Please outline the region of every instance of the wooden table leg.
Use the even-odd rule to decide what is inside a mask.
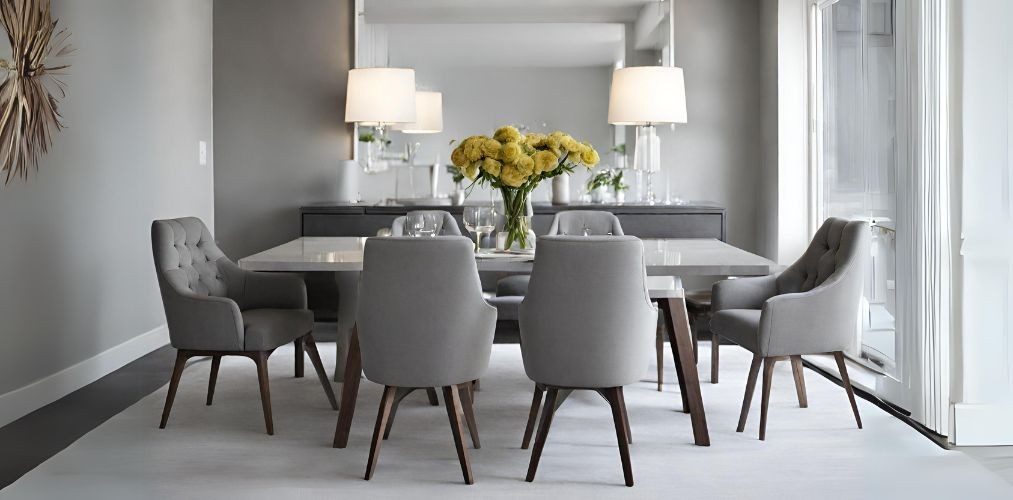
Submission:
[[[346,448],[356,402],[358,389],[362,371],[359,343],[357,329],[353,327],[343,379],[343,383],[339,413],[333,444],[333,448]]]
[[[696,363],[695,364],[692,337],[689,326],[688,315],[684,298],[670,298],[662,303],[665,308],[670,322],[669,337],[671,347],[675,360],[676,374],[679,380],[691,418],[695,444],[702,446],[710,446],[709,436]]]

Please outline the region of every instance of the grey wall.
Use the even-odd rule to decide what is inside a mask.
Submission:
[[[213,221],[211,166],[198,166],[198,140],[211,140],[211,0],[53,0],[53,13],[72,33],[71,41],[78,49],[67,77],[68,95],[60,107],[68,129],[56,134],[52,148],[28,183],[17,181],[0,189],[0,277],[0,311],[3,345],[0,351],[0,395],[32,383],[165,324],[152,263],[148,227],[154,218],[194,215]]]
[[[762,255],[772,259],[777,259],[778,209],[778,88],[777,55],[778,41],[777,34],[778,0],[759,0],[759,57],[760,69],[759,80],[761,148],[758,204],[756,212],[757,241],[757,251]]]
[[[452,147],[447,144],[452,139],[460,140],[475,134],[491,135],[496,128],[504,124],[526,125],[533,131],[546,133],[555,130],[562,130],[581,140],[591,142],[599,151],[605,163],[612,159],[606,152],[612,147],[611,128],[607,121],[607,114],[611,67],[518,68],[514,67],[480,68],[435,68],[423,61],[412,61],[404,63],[416,69],[417,87],[443,92],[444,128],[443,133],[409,136],[396,132],[392,134],[393,147],[400,151],[407,137],[423,145],[416,164],[431,164],[439,156],[443,163],[448,163]],[[362,197],[367,200],[377,200],[392,194],[393,173],[362,178]],[[551,182],[544,182],[533,195],[533,201],[547,201],[551,191]],[[576,172],[571,183],[572,196],[576,196],[579,188],[588,178],[587,172]],[[420,195],[428,195],[428,183],[421,171],[415,176]],[[440,192],[450,192],[451,182],[449,174],[440,179]],[[488,199],[490,194],[477,188],[471,196],[476,199]]]
[[[299,236],[299,207],[307,202],[331,200],[335,186],[335,167],[338,160],[351,157],[351,132],[343,121],[346,80],[352,53],[352,8],[349,0],[303,0],[295,2],[271,0],[214,0],[214,124],[216,139],[215,198],[217,237],[226,253],[236,259]]]
[[[662,143],[662,169],[658,191],[663,195],[667,175],[673,193],[685,199],[714,201],[728,207],[728,242],[753,252],[758,249],[757,213],[761,172],[761,151],[759,33],[759,2],[755,0],[675,0],[675,65],[684,68],[687,94],[688,123],[675,126],[674,132],[667,126],[658,128]]]

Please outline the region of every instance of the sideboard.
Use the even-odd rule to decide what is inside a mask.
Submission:
[[[716,204],[700,202],[679,205],[613,204],[571,205],[559,206],[537,203],[533,204],[534,215],[532,222],[536,234],[546,234],[555,213],[567,210],[603,210],[612,212],[618,217],[626,234],[646,238],[714,238],[724,241],[726,236],[726,209]],[[449,212],[457,219],[463,234],[467,234],[462,222],[463,206],[387,206],[356,204],[314,204],[301,207],[301,236],[374,236],[379,228],[390,227],[395,218],[413,210],[444,210]]]

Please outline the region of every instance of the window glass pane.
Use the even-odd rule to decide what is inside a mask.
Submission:
[[[894,0],[841,0],[818,10],[819,36],[817,43],[817,83],[820,96],[817,105],[818,122],[817,162],[821,219],[832,216],[868,220],[873,223],[871,257],[867,272],[862,314],[862,346],[850,354],[865,358],[891,373],[896,369],[895,300],[895,174],[897,159],[896,86],[897,49],[894,33]]]

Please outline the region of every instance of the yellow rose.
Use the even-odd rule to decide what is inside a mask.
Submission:
[[[510,142],[503,145],[500,151],[500,159],[507,163],[514,163],[523,153],[521,146],[515,142]]]
[[[502,145],[497,141],[493,139],[484,139],[481,143],[480,148],[482,153],[485,157],[495,159],[499,157],[500,152]]]
[[[470,180],[474,181],[477,177],[479,172],[479,166],[480,162],[474,162],[469,165],[463,169],[463,175]]]
[[[464,146],[464,153],[466,158],[468,162],[474,162],[481,159],[482,155],[481,145],[474,141],[468,141]]]
[[[548,172],[554,170],[558,164],[558,157],[550,151],[546,151],[538,151],[533,155],[534,167],[534,171],[536,174],[544,172]]]
[[[549,136],[552,137],[559,139],[569,135],[564,132],[558,130],[550,133]]]
[[[512,126],[505,126],[496,130],[494,134],[494,139],[502,143],[517,142],[521,139],[521,135],[518,129]]]
[[[583,152],[581,152],[581,159],[584,164],[590,167],[598,164],[600,160],[599,155],[595,149],[588,144],[585,143],[585,147]]]
[[[509,165],[503,165],[499,179],[504,184],[511,187],[520,187],[526,181],[527,177],[524,173],[519,170],[516,166],[507,164]]]
[[[561,149],[561,145],[558,137],[549,135],[550,136],[543,140],[543,146],[548,148],[552,152],[558,156],[560,156]]]
[[[562,147],[568,151],[573,152],[581,152],[583,148],[581,144],[575,140],[569,135],[559,138],[559,142]]]
[[[499,177],[501,171],[502,165],[499,161],[491,158],[485,158],[482,162],[481,169],[494,177]]]
[[[451,157],[451,161],[455,166],[459,167],[463,167],[467,163],[467,159],[464,152],[463,148],[460,146],[453,150]]]
[[[534,160],[529,156],[524,155],[517,159],[516,165],[519,170],[524,173],[525,177],[530,176],[534,171]]]
[[[543,134],[533,133],[525,136],[524,139],[524,143],[529,146],[534,147],[538,147],[540,144],[547,137]]]

